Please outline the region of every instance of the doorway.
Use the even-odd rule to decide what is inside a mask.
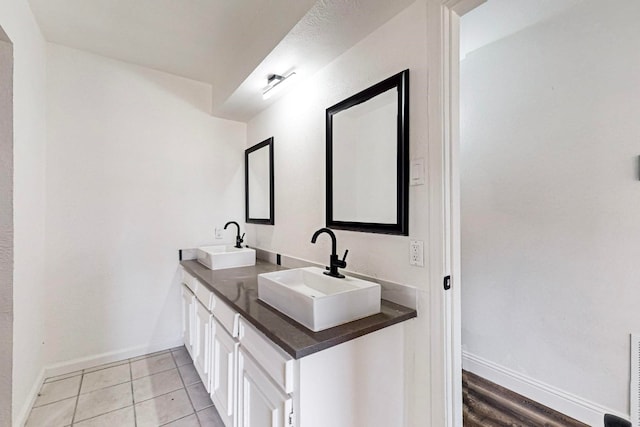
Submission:
[[[4,31],[0,26],[0,344],[0,425],[11,425],[12,385],[13,317],[13,170],[13,46]]]
[[[491,5],[517,5],[519,15],[487,17],[483,25],[496,29],[503,24],[528,19],[470,50],[462,61],[460,74],[461,146],[460,166],[461,186],[462,334],[463,368],[588,424],[602,426],[604,413],[629,420],[629,336],[640,328],[635,302],[640,298],[635,278],[640,270],[633,256],[640,250],[640,227],[628,218],[639,216],[637,153],[640,128],[637,124],[639,90],[636,85],[640,56],[636,52],[640,33],[634,19],[640,12],[637,1],[619,0],[614,5],[592,0],[565,0],[554,2],[491,0],[461,19],[462,50],[467,21]]]

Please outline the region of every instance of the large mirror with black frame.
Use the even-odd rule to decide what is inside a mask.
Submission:
[[[326,194],[327,226],[331,228],[376,233],[408,235],[409,141],[409,70],[405,70],[348,98],[326,110],[326,170],[327,190]]]
[[[274,165],[273,155],[274,149],[274,141],[272,137],[245,150],[245,222],[250,223],[274,225]]]

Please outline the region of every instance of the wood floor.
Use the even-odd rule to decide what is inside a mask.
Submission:
[[[553,427],[590,427],[584,424],[557,412],[467,371],[463,371],[463,393],[464,423],[465,427]]]

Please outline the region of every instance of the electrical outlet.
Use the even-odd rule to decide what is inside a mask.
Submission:
[[[217,228],[215,228],[215,239],[223,239],[223,229]]]
[[[424,267],[424,242],[419,240],[411,240],[410,243],[409,253],[410,257],[410,265]]]

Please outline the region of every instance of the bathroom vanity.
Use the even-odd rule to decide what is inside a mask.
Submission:
[[[382,299],[380,313],[318,332],[311,331],[258,299],[258,274],[284,270],[279,266],[258,260],[254,266],[211,270],[193,260],[182,261],[182,281],[183,333],[185,345],[226,427],[352,427],[356,426],[383,427],[404,425],[404,359],[405,335],[403,322],[417,316],[414,310]]]

